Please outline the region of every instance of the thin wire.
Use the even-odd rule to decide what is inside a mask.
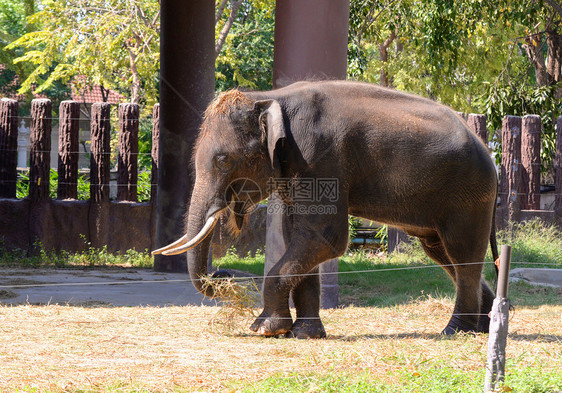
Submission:
[[[302,277],[322,275],[359,274],[384,272],[423,269],[432,268],[453,267],[457,266],[494,264],[494,262],[483,261],[485,262],[474,262],[458,264],[436,265],[425,265],[394,268],[371,269],[335,272],[311,273],[279,275],[267,275],[247,277],[230,277],[229,280],[238,281],[263,280],[267,278],[283,278]],[[0,285],[0,288],[12,289],[19,288],[44,287],[77,286],[119,285],[138,284],[168,283],[177,282],[184,282],[205,281],[209,278],[203,279],[185,279],[163,280],[142,280],[120,281],[96,282],[74,283],[56,283],[34,284],[4,285]],[[556,266],[559,264],[553,263],[523,262],[512,262],[512,264],[527,264],[531,265]]]
[[[62,122],[70,120],[75,121],[92,122],[92,120],[87,118],[80,118],[66,117],[62,118],[58,117],[42,117],[36,118],[29,116],[16,116],[8,115],[7,118],[12,118],[30,120],[49,120],[58,122]],[[143,121],[150,122],[154,122],[153,118],[140,118],[138,119],[125,119],[128,121],[136,121],[140,122]],[[110,121],[114,119],[110,118],[101,118],[101,122],[106,121]]]
[[[84,151],[64,152],[65,154],[69,154],[86,155],[84,154],[93,155],[106,155],[119,154],[119,151],[111,152],[94,152],[90,151]],[[51,150],[33,150],[28,147],[26,147],[25,151],[30,153],[34,153],[47,154],[55,153],[55,151]],[[134,153],[128,152],[124,155],[152,155],[152,153],[142,152],[138,152]],[[19,152],[20,149],[0,149],[0,152]],[[56,153],[62,153],[60,151]]]

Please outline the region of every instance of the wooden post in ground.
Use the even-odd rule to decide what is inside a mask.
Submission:
[[[541,162],[540,155],[542,126],[541,117],[537,115],[525,115],[522,120],[521,151],[522,174],[520,191],[521,197],[521,208],[528,210],[540,210],[540,170]]]
[[[511,247],[503,245],[501,249],[497,294],[492,307],[490,322],[485,385],[485,392],[496,391],[504,381],[505,377],[505,364],[506,358],[505,351],[508,332],[509,310],[509,301],[507,298],[508,288],[509,272],[511,260]]]
[[[500,183],[500,195],[501,207],[503,211],[503,224],[509,222],[518,221],[520,216],[520,198],[519,191],[521,180],[521,131],[522,121],[520,116],[505,116],[502,125],[502,153]]]
[[[119,104],[119,129],[120,127],[118,146],[118,178],[117,199],[119,200],[136,202],[138,200],[137,195],[138,169],[138,141],[139,119],[139,105],[131,103]]]
[[[57,199],[67,199],[69,198],[77,199],[78,167],[79,131],[80,103],[75,101],[61,101],[59,108],[59,133],[58,176]]]
[[[90,186],[91,201],[98,203],[104,201],[109,201],[110,163],[110,133],[111,129],[110,122],[110,104],[106,103],[96,103],[92,105],[91,114],[91,149],[90,172],[91,181]]]
[[[557,130],[556,147],[555,170],[555,178],[556,176],[555,185],[555,212],[559,225],[562,226],[562,115],[557,120]]]
[[[34,99],[31,104],[31,109],[30,152],[29,198],[34,202],[45,200],[49,198],[50,168],[51,135],[52,125],[52,104],[50,100],[46,99]]]
[[[90,171],[90,216],[89,220],[90,228],[90,241],[94,247],[101,248],[108,243],[109,202],[110,194],[110,143],[111,135],[110,114],[111,106],[107,103],[96,103],[92,105],[91,114],[91,148]]]
[[[471,130],[476,133],[485,144],[487,147],[488,143],[488,132],[486,124],[486,119],[487,121],[486,115],[476,114],[468,114],[467,123]]]
[[[16,198],[17,174],[17,150],[18,128],[17,124],[18,108],[18,101],[11,99],[2,98],[0,101],[0,198]]]

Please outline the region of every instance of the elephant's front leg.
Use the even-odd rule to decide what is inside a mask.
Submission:
[[[292,327],[290,332],[287,333],[287,337],[292,337],[302,339],[314,339],[326,337],[326,333],[319,314],[320,306],[320,299],[321,287],[318,266],[309,272],[310,275],[306,276],[291,292],[297,315],[297,318]]]
[[[263,292],[264,304],[264,309],[262,313],[251,326],[251,330],[267,336],[286,334],[292,330],[295,337],[319,338],[325,335],[323,327],[318,314],[320,285],[318,275],[309,275],[309,272],[317,273],[319,264],[324,261],[342,255],[347,246],[347,215],[340,225],[332,225],[328,227],[316,226],[321,230],[314,230],[298,231],[293,235],[285,253],[269,272],[265,279]],[[289,309],[289,297],[293,290],[295,305],[297,309],[297,320],[294,325]],[[308,228],[312,224],[309,219]]]
[[[266,277],[263,287],[264,310],[251,326],[251,330],[265,336],[272,336],[283,335],[287,333],[291,330],[293,323],[289,308],[290,283],[287,277],[281,277],[280,269],[278,269],[279,262],[271,270]]]

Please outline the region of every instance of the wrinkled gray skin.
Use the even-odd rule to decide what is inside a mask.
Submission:
[[[319,276],[297,277],[293,275],[318,271],[318,264],[344,254],[348,241],[348,214],[397,227],[420,240],[426,253],[444,268],[456,285],[456,299],[453,316],[442,333],[451,335],[458,331],[487,331],[488,317],[477,317],[490,311],[494,296],[481,276],[483,261],[492,231],[497,191],[497,175],[488,150],[451,109],[427,99],[372,85],[352,82],[330,81],[325,82],[302,82],[274,91],[243,93],[249,102],[231,100],[228,93],[216,99],[208,111],[196,148],[195,160],[196,180],[188,218],[187,233],[191,237],[198,233],[208,217],[227,206],[227,200],[236,212],[235,218],[247,213],[242,195],[237,198],[227,187],[234,179],[247,178],[257,183],[266,198],[269,178],[337,178],[339,182],[339,198],[335,201],[299,201],[300,205],[315,204],[334,205],[338,210],[333,214],[295,214],[291,216],[292,228],[287,250],[269,273],[264,286],[264,310],[250,328],[265,336],[285,334],[301,338],[318,338],[326,336],[319,314]],[[206,275],[210,235],[200,245],[188,251],[188,267],[195,286],[202,291],[198,278]],[[297,317],[293,323],[289,310],[289,295],[293,296]],[[212,289],[205,294],[212,296]]]

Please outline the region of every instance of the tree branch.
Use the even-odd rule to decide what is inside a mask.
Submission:
[[[222,0],[217,10],[215,20],[215,25],[221,19],[222,15],[227,4],[228,0]]]
[[[243,1],[244,0],[237,0],[232,3],[231,7],[231,11],[228,19],[222,29],[218,39],[215,46],[215,59],[219,55],[221,51],[230,30],[235,20],[239,9]]]
[[[553,0],[545,0],[561,17],[562,15],[562,6],[555,1]]]

